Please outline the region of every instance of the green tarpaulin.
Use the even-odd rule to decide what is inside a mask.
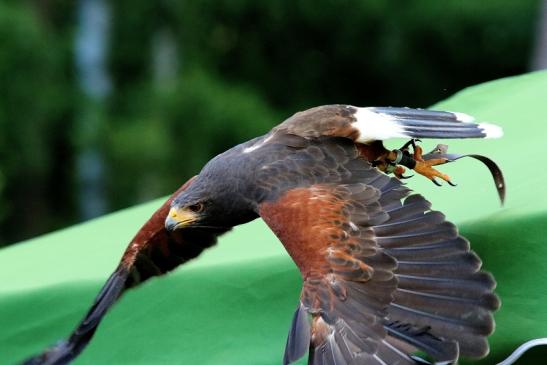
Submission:
[[[75,364],[260,364],[280,364],[291,318],[299,297],[300,281],[298,272],[281,245],[260,220],[236,229],[222,238],[217,246],[196,260],[165,277],[151,280],[138,289],[128,292],[105,318],[94,339]],[[419,176],[411,179],[408,185],[430,199],[435,209],[440,210],[459,225],[483,260],[485,268],[495,274],[503,307],[496,314],[497,329],[491,339],[491,354],[480,364],[495,364],[525,340],[547,336],[547,176],[545,164],[547,145],[547,73],[541,72],[496,81],[470,88],[435,106],[439,109],[466,112],[483,121],[496,122],[504,127],[505,137],[500,140],[450,141],[449,152],[485,154],[497,161],[505,174],[508,188],[506,206],[500,208],[493,183],[486,168],[476,160],[466,159],[442,167],[459,185],[455,188],[446,185],[440,189]],[[13,364],[66,336],[81,318],[104,281],[116,265],[128,241],[162,201],[158,200],[4,249],[0,251],[0,364]],[[538,348],[517,364],[539,363],[539,358],[547,359],[547,350]],[[438,141],[425,141],[424,150],[434,147]],[[395,141],[389,145],[396,148],[400,141]]]

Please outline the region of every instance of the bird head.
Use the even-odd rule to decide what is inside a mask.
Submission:
[[[174,197],[170,204],[170,209],[165,220],[165,228],[170,232],[182,230],[216,230],[227,227],[227,211],[226,204],[233,204],[223,193],[224,189],[215,181],[223,181],[214,177],[209,177],[206,175],[203,179],[199,175],[186,190],[182,191]]]
[[[206,189],[201,189],[196,182],[196,189],[190,188],[178,196],[172,201],[170,209],[165,220],[165,228],[170,232],[182,230],[189,230],[225,231],[236,225],[245,223],[254,219],[258,216],[247,201],[236,194],[231,193],[228,189],[224,189],[221,187],[209,187]]]
[[[182,228],[186,228],[203,226],[208,214],[205,201],[197,201],[193,200],[187,201],[183,200],[179,201],[174,200],[165,221],[165,226],[168,231],[173,231]]]

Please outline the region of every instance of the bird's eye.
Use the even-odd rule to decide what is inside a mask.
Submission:
[[[204,208],[204,204],[202,203],[197,203],[189,206],[188,209],[193,212],[197,213],[201,212]]]

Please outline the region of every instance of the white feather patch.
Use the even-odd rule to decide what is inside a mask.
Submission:
[[[248,147],[243,150],[243,153],[249,153],[261,147],[265,144],[270,140],[272,139],[273,135],[270,135],[270,136],[263,140],[259,142],[258,142],[252,146]]]
[[[475,118],[472,116],[464,113],[458,112],[450,112],[455,115],[457,120],[464,123],[471,123],[475,122]]]
[[[355,141],[361,143],[366,143],[378,140],[385,140],[391,138],[402,138],[407,137],[401,125],[393,117],[386,114],[374,112],[369,108],[356,108],[357,112],[353,115],[357,120],[351,124],[359,131],[359,136]]]
[[[485,139],[486,138],[499,138],[503,136],[503,131],[501,127],[500,126],[488,123],[481,123],[477,126],[482,129],[486,135]]]

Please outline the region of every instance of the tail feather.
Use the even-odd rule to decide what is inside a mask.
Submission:
[[[408,137],[415,138],[454,139],[471,138],[500,138],[503,134],[502,128],[496,125],[488,123],[475,124],[475,119],[469,115],[462,113],[432,111],[421,109],[382,107],[367,107],[361,108],[349,107],[354,112],[352,116],[355,121],[351,124],[358,130],[356,142],[365,144],[374,141],[380,141],[392,138],[404,138]],[[316,118],[321,118],[320,114],[316,114]]]

